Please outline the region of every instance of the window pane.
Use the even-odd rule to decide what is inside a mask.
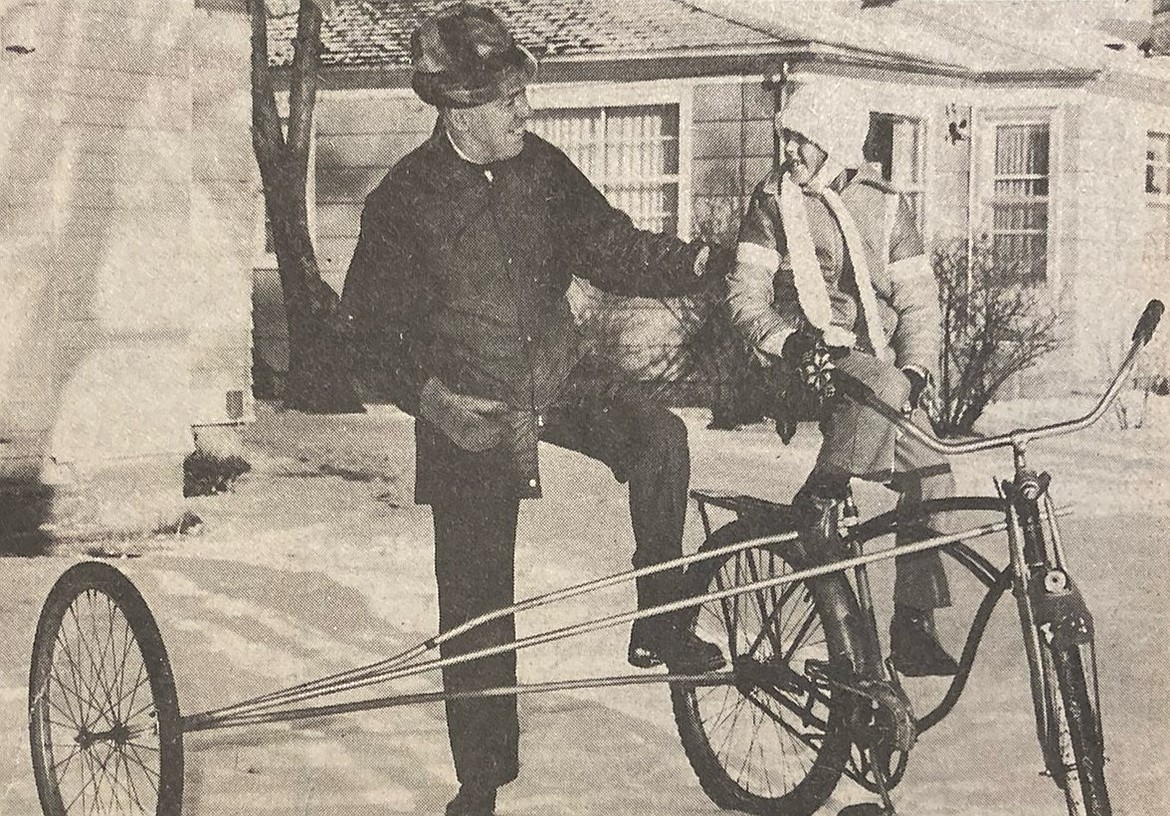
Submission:
[[[598,110],[557,110],[537,112],[530,121],[530,127],[533,132],[557,146],[579,167],[585,175],[596,183],[603,183],[602,170],[603,144],[602,133],[603,123],[602,112]]]
[[[997,127],[995,170],[996,176],[1009,175],[1048,175],[1048,146],[1049,134],[1047,125],[1029,124],[1031,125],[1002,125]]]
[[[993,207],[993,224],[996,232],[1007,231],[1033,231],[1044,232],[1047,228],[1047,204],[1017,203],[996,203]]]
[[[1031,284],[1043,283],[1046,278],[1046,235],[995,235],[993,244],[996,272],[1001,282],[1006,285]]]

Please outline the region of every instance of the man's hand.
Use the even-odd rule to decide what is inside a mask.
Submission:
[[[937,409],[937,396],[934,385],[929,373],[917,367],[902,368],[903,373],[910,384],[910,392],[908,400],[908,407],[911,412],[918,407],[926,411],[928,416],[934,417]]]
[[[508,430],[506,416],[510,409],[505,403],[492,399],[454,393],[435,377],[430,377],[419,394],[419,415],[439,428],[459,447],[470,452],[482,452],[494,447],[502,442]]]

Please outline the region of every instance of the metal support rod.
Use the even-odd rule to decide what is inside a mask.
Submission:
[[[1001,532],[1007,528],[1006,522],[996,522],[928,540],[893,547],[768,579],[684,599],[648,609],[616,614],[520,638],[514,641],[458,655],[430,660],[396,668],[377,675],[340,682],[326,692],[332,694],[417,675],[442,668],[596,631],[640,619],[694,607],[708,602],[821,576],[881,560],[925,551],[958,542]],[[244,703],[210,712],[203,716],[218,718],[229,712],[240,713],[248,709],[257,711],[322,695],[318,690],[306,690],[254,704]]]
[[[450,639],[494,620],[653,574],[745,550],[791,542],[798,538],[798,532],[790,531],[734,543],[641,568],[621,572],[529,598],[477,617],[382,661],[330,675],[207,712],[205,716],[221,716],[258,706],[264,707],[334,693],[337,686],[356,688],[351,683],[369,680],[380,683],[386,672],[403,666]]]
[[[476,699],[594,688],[668,683],[695,686],[732,685],[735,681],[734,673],[726,671],[694,675],[674,674],[647,674],[584,678],[507,686],[455,692],[437,691],[396,695],[346,703],[218,717],[202,714],[190,715],[182,718],[181,728],[184,733],[231,728],[249,725],[325,717],[334,715],[450,700]]]
[[[1125,360],[1093,410],[1081,417],[1028,429],[1022,429],[995,436],[970,440],[941,440],[907,420],[899,411],[880,400],[869,386],[838,368],[834,373],[843,390],[850,398],[880,414],[902,431],[933,450],[948,455],[965,454],[1009,445],[1013,446],[1017,468],[1021,466],[1026,446],[1029,441],[1077,432],[1097,422],[1116,398],[1144,345],[1136,340],[1132,344]]]

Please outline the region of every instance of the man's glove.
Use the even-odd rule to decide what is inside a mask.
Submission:
[[[925,410],[928,416],[934,416],[937,406],[937,397],[934,385],[929,373],[915,367],[908,367],[901,370],[911,386],[907,405],[908,413],[918,408]]]
[[[430,377],[419,393],[419,416],[440,429],[461,449],[471,452],[482,452],[494,447],[503,441],[508,431],[507,415],[510,409],[507,404],[492,399],[454,393],[435,377]]]

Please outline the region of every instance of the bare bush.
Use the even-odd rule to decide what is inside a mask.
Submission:
[[[938,412],[935,418],[936,431],[942,435],[969,435],[982,413],[1014,376],[1028,369],[1057,346],[1055,310],[1041,300],[1045,291],[1022,283],[1017,264],[996,257],[991,240],[985,236],[969,243],[962,239],[940,245],[933,253],[932,261],[939,284],[942,315],[942,346]]]

